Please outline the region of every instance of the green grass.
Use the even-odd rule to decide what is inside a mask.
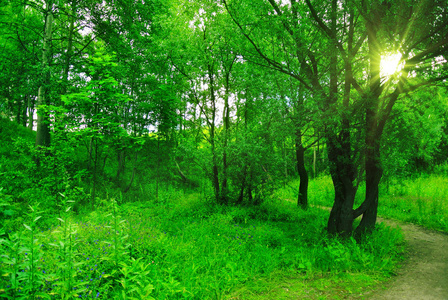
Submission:
[[[341,240],[327,236],[324,229],[328,213],[313,207],[306,212],[298,209],[295,204],[273,198],[258,207],[226,207],[218,206],[194,194],[173,193],[172,197],[164,203],[140,202],[118,206],[110,200],[104,200],[95,212],[76,216],[68,211],[59,218],[60,225],[39,229],[39,212],[35,208],[25,220],[26,225],[4,235],[0,243],[1,263],[0,298],[21,299],[68,299],[76,298],[103,299],[208,299],[293,299],[308,297],[312,299],[339,299],[358,294],[392,274],[401,257],[403,246],[401,232],[380,226],[364,244],[358,244],[353,239]]]
[[[448,177],[440,175],[423,175],[414,179],[399,180],[394,180],[389,187],[389,191],[385,191],[380,199],[379,214],[385,216],[422,225],[429,228],[448,232]]]
[[[385,183],[380,183],[380,191],[378,212],[380,217],[392,218],[421,225],[431,229],[441,230],[448,233],[448,177],[441,175],[423,175],[412,179],[394,179],[389,182],[387,187]],[[331,179],[328,175],[311,181],[309,185],[309,201],[310,205],[331,207],[333,203],[334,193]],[[294,181],[289,183],[287,187],[277,191],[277,197],[286,199],[292,202],[297,202],[297,188],[300,181]],[[359,205],[363,200],[365,193],[365,185],[361,184],[358,190],[355,203]]]

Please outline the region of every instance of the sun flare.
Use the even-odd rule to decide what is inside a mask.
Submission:
[[[402,69],[402,64],[400,64],[400,60],[403,54],[399,53],[394,53],[396,54],[392,54],[382,55],[381,58],[380,71],[380,75],[382,78],[391,76]]]

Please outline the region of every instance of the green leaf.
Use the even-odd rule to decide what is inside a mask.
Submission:
[[[3,213],[7,216],[13,216],[14,215],[14,211],[12,210],[5,210]]]

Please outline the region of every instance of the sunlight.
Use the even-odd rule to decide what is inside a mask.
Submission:
[[[397,53],[393,54],[381,55],[380,76],[382,78],[391,76],[402,69],[403,65],[399,63],[402,56],[402,54],[400,53]]]

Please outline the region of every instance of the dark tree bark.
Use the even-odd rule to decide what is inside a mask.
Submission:
[[[327,229],[329,233],[334,234],[348,235],[352,233],[353,229],[353,205],[356,192],[356,188],[353,183],[355,174],[352,162],[349,122],[344,122],[344,118],[341,124],[341,128],[338,135],[333,128],[328,129],[327,134],[327,140],[328,156],[330,164],[330,170],[335,192],[335,197],[333,206],[330,215]],[[333,50],[330,55],[330,88],[328,108],[337,103],[338,91],[337,52]],[[337,32],[337,0],[332,0],[330,34],[332,45],[336,50],[338,41]],[[330,127],[337,126],[330,123]]]
[[[118,163],[116,175],[116,181],[118,182],[120,179],[121,174],[125,171],[125,162],[126,158],[125,149],[119,149],[117,152],[117,161]]]
[[[229,72],[226,72],[225,84],[224,111],[223,115],[224,129],[223,157],[223,169],[222,176],[223,176],[221,188],[222,192],[221,198],[227,199],[228,195],[228,170],[227,151],[229,134],[230,126],[230,116],[229,95],[230,83],[229,79],[230,73],[230,69]]]
[[[134,164],[132,173],[130,181],[126,188],[124,189],[123,193],[127,193],[130,189],[133,183],[135,177],[137,164],[138,153],[139,152],[135,151],[134,156]],[[158,198],[158,174],[157,175],[157,185],[156,190],[157,188],[156,194],[157,200]],[[158,171],[156,172],[158,173]]]
[[[27,94],[25,94],[24,98],[24,102],[23,106],[22,111],[21,125],[24,127],[28,126],[27,125],[27,112],[28,108],[27,106],[29,102],[29,95]]]
[[[327,139],[328,157],[330,164],[330,170],[335,192],[334,204],[331,211],[327,229],[329,233],[334,234],[348,235],[352,233],[353,229],[353,223],[354,219],[353,214],[353,208],[356,192],[356,188],[353,182],[355,178],[354,167],[351,163],[350,156],[350,151],[349,144],[342,145],[335,142],[334,137],[330,136]]]
[[[296,149],[296,159],[298,172],[300,179],[298,198],[298,206],[304,209],[308,209],[308,189],[309,177],[307,171],[305,167],[305,162],[304,157],[305,149],[302,143],[302,135],[299,129],[296,135],[295,151]]]
[[[366,107],[365,116],[365,162],[366,190],[365,199],[360,209],[354,213],[356,218],[362,212],[362,217],[361,222],[355,233],[357,237],[364,232],[373,230],[375,226],[377,218],[378,197],[379,185],[382,175],[382,171],[380,159],[380,143],[382,131],[378,126],[378,118],[380,97],[383,91],[383,87],[381,84],[380,72],[381,52],[381,46],[377,37],[378,29],[382,22],[377,18],[378,12],[374,10],[371,19],[367,19],[366,26],[368,39],[369,61],[370,65],[369,82],[368,90],[365,96]]]
[[[38,91],[38,107],[44,105],[48,105],[48,88],[50,81],[50,69],[51,51],[51,44],[53,29],[53,22],[52,3],[47,3],[47,9],[45,21],[45,28],[43,44],[42,57],[43,70],[42,79],[42,83]],[[50,122],[49,117],[47,112],[43,111],[38,111],[37,127],[36,138],[36,147],[48,147],[50,144]]]
[[[241,184],[240,193],[238,198],[236,204],[242,204],[244,199],[244,192],[246,188],[246,182],[247,170],[247,166],[244,166],[243,173],[242,181]]]

